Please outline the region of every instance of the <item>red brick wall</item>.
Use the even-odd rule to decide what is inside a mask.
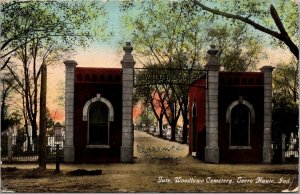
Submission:
[[[75,159],[75,163],[97,163],[120,162],[120,151],[122,132],[122,82],[121,84],[122,76],[122,69],[89,68],[77,68],[75,69],[74,114],[74,137]],[[86,148],[87,142],[87,126],[88,122],[82,120],[83,108],[87,101],[96,96],[97,93],[111,102],[114,110],[114,121],[110,123],[110,140],[109,138],[110,148]]]
[[[189,124],[189,153],[192,154],[193,138],[193,108],[194,104],[195,104],[197,112],[197,134],[196,139],[197,143],[196,150],[196,157],[200,159],[204,160],[204,156],[205,152],[204,151],[206,143],[205,129],[206,125],[206,120],[205,116],[206,112],[205,107],[206,109],[206,91],[205,87],[206,83],[206,79],[205,77],[193,83],[189,89],[189,119],[190,117]]]
[[[257,72],[238,73],[236,72],[220,72],[219,77],[219,132],[218,134],[220,154],[220,163],[255,163],[262,162],[263,133],[264,103],[263,73]],[[243,99],[251,103],[255,111],[255,123],[251,124],[250,141],[251,150],[245,150],[229,149],[229,132],[230,124],[226,122],[226,112],[229,105],[234,101],[239,100],[239,96],[243,96]],[[202,78],[192,84],[189,90],[189,119],[190,117],[189,126],[189,153],[192,154],[193,138],[193,118],[192,114],[194,101],[196,103],[197,109],[197,158],[204,160],[205,148],[205,129],[206,125],[205,116],[206,92],[205,88],[206,78]]]
[[[263,73],[253,72],[242,73],[224,72],[220,72],[219,77],[219,140],[220,158],[220,162],[225,163],[253,163],[262,162],[263,131],[264,105]],[[239,100],[239,96],[243,96],[243,99],[251,103],[254,108],[255,112],[255,123],[251,123],[250,134],[250,146],[253,148],[249,150],[235,150],[229,149],[229,132],[230,124],[226,122],[226,111],[229,105],[234,101]]]

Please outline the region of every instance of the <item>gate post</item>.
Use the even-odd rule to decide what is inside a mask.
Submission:
[[[73,60],[65,60],[64,63],[66,67],[66,71],[65,92],[65,133],[64,154],[64,161],[67,162],[74,162],[74,143],[73,139],[74,123],[74,88],[75,72],[75,68],[77,64],[77,62]]]
[[[219,75],[220,65],[218,61],[216,56],[218,51],[215,47],[215,45],[211,45],[211,49],[207,52],[209,55],[209,59],[205,67],[207,71],[207,80],[206,101],[206,137],[205,158],[205,162],[214,163],[219,163],[219,157],[218,136],[218,116],[219,118],[218,111],[218,101],[219,79]]]
[[[272,161],[272,150],[271,146],[272,140],[271,136],[272,126],[272,72],[274,68],[275,67],[269,66],[264,66],[260,69],[264,74],[264,122],[263,151],[263,162],[266,163],[271,163]]]
[[[126,46],[122,47],[125,52],[125,54],[121,62],[122,66],[122,139],[121,154],[120,156],[121,162],[125,163],[129,162],[133,162],[133,131],[132,116],[133,94],[134,69],[135,62],[131,53],[133,51],[133,47],[132,47],[130,42],[126,42]]]

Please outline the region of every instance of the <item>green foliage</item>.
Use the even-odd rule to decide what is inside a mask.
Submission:
[[[273,89],[274,97],[277,99],[283,98],[288,100],[289,101],[293,101],[294,103],[298,102],[299,96],[299,67],[298,62],[294,57],[291,61],[286,64],[285,63],[279,64],[275,68],[273,81],[274,85]]]
[[[0,59],[4,60],[12,58],[11,62],[7,64],[7,67],[21,89],[17,90],[23,99],[24,113],[24,119],[29,119],[32,126],[33,136],[36,137],[37,126],[38,98],[39,77],[41,72],[40,69],[42,63],[50,64],[62,59],[66,56],[74,53],[77,47],[87,47],[91,42],[101,38],[103,39],[107,38],[106,25],[107,21],[106,13],[104,10],[105,3],[96,1],[39,1],[31,0],[29,1],[17,1],[3,2],[1,5],[2,18],[1,23],[2,28],[1,35],[1,49],[3,54]]]
[[[292,101],[293,100],[288,99],[283,96],[282,96],[275,98],[273,101],[273,121],[274,129],[282,131],[285,134],[290,135],[291,132],[295,133],[294,134],[298,133],[299,123],[299,104]]]
[[[6,110],[6,107],[5,110],[3,112],[3,117],[1,121],[1,131],[7,130],[10,127],[17,126],[21,124],[21,118],[22,118],[20,113],[16,111],[14,111],[8,114]]]
[[[136,55],[144,65],[149,64],[170,65],[174,68],[188,68],[186,69],[201,68],[205,63],[206,51],[211,44],[216,44],[220,52],[220,61],[226,71],[248,71],[256,68],[256,64],[262,51],[262,40],[255,35],[250,27],[240,22],[231,23],[221,18],[205,12],[196,12],[193,5],[190,1],[167,1],[154,0],[150,1],[123,1],[124,9],[128,11],[128,15],[123,19],[126,28],[132,32],[131,39],[135,46]],[[135,9],[129,9],[134,6]]]
[[[52,46],[52,47],[63,49],[60,51],[66,51],[70,49],[74,49],[75,46],[87,46],[90,42],[90,41],[100,37],[102,38],[106,36],[105,29],[106,20],[104,19],[105,13],[103,9],[104,4],[94,1],[20,1],[2,2],[2,20],[1,24],[2,28],[1,35],[1,43],[3,44],[10,40],[8,46],[3,50],[4,56],[8,55],[29,43],[29,44],[38,41],[38,48],[42,48]],[[101,16],[104,17],[102,21],[97,19]],[[97,22],[103,22],[98,25]]]
[[[172,76],[179,78],[187,76],[192,77],[191,73],[203,69],[206,59],[206,52],[211,44],[216,44],[220,52],[220,61],[226,71],[245,71],[255,69],[257,59],[261,51],[262,47],[259,41],[255,39],[253,35],[249,35],[249,28],[239,22],[232,25],[221,23],[221,20],[204,12],[195,12],[193,3],[189,1],[169,1],[153,0],[149,1],[127,1],[123,2],[123,9],[129,13],[123,19],[126,30],[131,31],[131,39],[134,45],[137,54],[136,58],[142,63],[144,67],[157,69],[157,74],[161,75],[166,71],[176,69],[186,70],[185,73],[172,71]],[[181,114],[184,120],[183,131],[187,131],[188,121],[188,91],[189,85],[193,80],[183,80],[179,83],[173,80],[164,81],[163,79],[157,78],[156,83],[149,79],[147,83],[142,83],[146,80],[138,80],[139,76],[153,74],[150,68],[141,74],[137,74],[137,80],[140,85],[136,90],[135,101],[141,100],[152,103],[154,92],[161,96],[160,100],[165,116],[174,131],[179,117]],[[134,9],[134,14],[131,13]],[[156,116],[157,120],[160,117]]]
[[[140,122],[141,124],[145,124],[147,128],[151,125],[153,125],[154,122],[154,118],[153,113],[148,111],[144,111],[140,117]],[[147,107],[146,109],[148,109]]]
[[[259,39],[255,38],[251,33],[247,33],[249,27],[241,22],[237,22],[236,25],[232,25],[224,24],[217,25],[210,28],[207,33],[209,38],[208,40],[212,42],[216,43],[216,45],[219,50],[219,58],[220,64],[224,67],[224,71],[237,72],[242,72],[254,70],[256,69],[256,65],[259,61],[262,50],[262,46]]]
[[[274,72],[273,81],[274,86],[273,87],[273,123],[275,130],[279,130],[288,135],[289,136],[291,132],[297,133],[299,125],[299,67],[297,61],[293,58],[289,63],[285,64],[281,64],[277,65]]]
[[[150,64],[158,64],[162,65],[171,63],[178,68],[193,68],[193,66],[199,65],[201,51],[201,38],[199,33],[201,28],[199,21],[201,19],[198,15],[192,14],[187,6],[180,2],[174,2],[153,0],[151,1],[144,1],[137,5],[138,12],[133,15],[129,11],[127,17],[124,18],[125,26],[128,30],[132,30],[132,41],[135,46],[135,51],[139,54],[137,55],[144,60],[141,61]]]
[[[241,0],[208,0],[204,2],[199,1],[209,7],[227,13],[238,15],[251,20],[260,25],[268,29],[278,32],[278,27],[275,23],[271,15],[270,10],[270,6],[273,5],[277,12],[284,27],[292,41],[294,44],[298,45],[299,35],[298,37],[299,21],[299,12],[297,2],[292,0],[247,0],[249,1]],[[268,45],[266,46],[272,45],[275,47],[287,48],[287,45],[281,40],[273,36],[265,36],[265,34],[259,30],[252,28],[253,33],[258,37],[264,37],[264,42]],[[206,13],[212,17],[214,23],[227,23],[228,21],[234,24],[239,20],[235,19],[229,19],[223,16],[214,15],[210,12]],[[199,12],[206,12],[199,7],[195,7],[195,11]]]

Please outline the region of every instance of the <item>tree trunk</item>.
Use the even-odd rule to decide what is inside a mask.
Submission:
[[[162,117],[160,117],[159,121],[158,119],[159,125],[159,137],[162,137],[163,135],[163,130],[162,132],[163,128],[163,114]]]
[[[41,69],[42,72],[41,77],[41,82],[40,101],[40,125],[39,144],[39,169],[41,170],[45,170],[46,168],[47,153],[46,140],[46,95],[47,87],[46,89],[47,77],[47,69],[45,64],[43,62]]]
[[[186,123],[184,120],[183,124],[182,135],[182,143],[185,144],[187,143],[187,139],[188,129],[188,120]]]
[[[175,138],[176,128],[177,120],[175,123],[174,120],[171,124],[171,141],[175,141],[176,139]]]
[[[298,98],[297,97],[297,89],[294,89],[293,94],[293,102],[296,103]]]
[[[37,125],[36,121],[32,120],[30,120],[32,128],[32,135],[33,139],[37,139]]]
[[[186,144],[187,142],[188,126],[189,121],[188,116],[188,100],[184,100],[183,104],[182,113],[183,121],[182,136],[182,143]],[[185,99],[187,99],[186,97]]]

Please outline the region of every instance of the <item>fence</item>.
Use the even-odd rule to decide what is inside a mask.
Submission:
[[[31,136],[21,135],[13,135],[10,133],[7,135],[1,135],[1,162],[38,162],[38,153],[39,149],[38,144],[38,140],[34,140]],[[283,138],[282,147],[280,156],[282,156],[280,160],[285,163],[292,162],[298,162],[299,158],[299,136],[292,136],[289,141],[285,143],[285,138]],[[47,158],[48,162],[55,162],[56,158],[56,145],[59,145],[58,155],[60,156],[60,161],[63,161],[63,150],[65,137],[63,133],[62,135],[47,135]],[[273,145],[273,149],[277,150],[278,145]]]
[[[273,153],[273,163],[297,163],[299,160],[299,139],[298,135],[295,135],[292,133],[287,136],[285,134],[281,134],[276,137],[278,138],[275,138],[273,144],[272,143]]]
[[[39,149],[38,138],[34,140],[31,136],[23,135],[13,135],[10,133],[7,135],[1,135],[1,161],[4,162],[38,162],[38,157]],[[59,145],[58,153],[62,162],[63,158],[63,151],[65,135],[47,135],[46,140],[47,138],[47,162],[54,162],[56,159],[56,145]]]
[[[284,152],[285,162],[298,162],[299,158],[299,137],[297,136],[291,135],[289,142],[286,143],[285,146]]]

